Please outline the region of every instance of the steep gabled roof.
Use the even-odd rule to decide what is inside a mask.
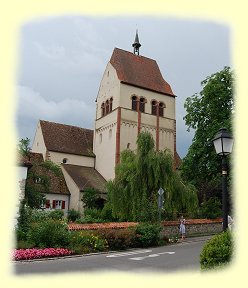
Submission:
[[[105,187],[106,181],[103,177],[98,171],[91,167],[80,166],[76,165],[66,164],[62,164],[63,167],[73,180],[78,187],[80,191],[82,191],[87,188],[92,188],[100,192],[106,192],[106,188]]]
[[[156,61],[152,59],[142,56],[136,55],[130,52],[117,48],[115,48],[111,57],[110,62],[115,69],[119,80],[124,83],[135,86],[150,90],[164,94],[168,95],[175,96],[169,84],[164,80]]]
[[[41,120],[40,119],[40,123],[44,140],[46,147],[49,151],[52,151],[72,154],[90,156],[94,156],[93,151],[93,130],[83,128],[75,126],[68,125],[62,124]]]

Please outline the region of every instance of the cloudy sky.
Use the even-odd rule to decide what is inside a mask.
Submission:
[[[156,60],[164,78],[171,85],[173,92],[177,95],[176,102],[177,132],[177,149],[180,156],[184,158],[191,143],[194,131],[188,132],[183,119],[185,114],[184,103],[186,98],[201,90],[200,82],[210,75],[221,70],[226,66],[232,66],[230,44],[230,27],[222,23],[200,20],[189,20],[177,18],[127,17],[86,17],[82,15],[71,15],[67,16],[37,19],[22,26],[20,32],[19,66],[18,66],[16,126],[19,139],[29,137],[33,141],[37,123],[39,119],[93,129],[95,114],[95,101],[102,76],[115,46],[131,52],[136,30],[138,28],[141,46],[139,54]]]

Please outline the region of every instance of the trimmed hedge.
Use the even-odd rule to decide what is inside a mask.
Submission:
[[[232,236],[231,232],[228,230],[226,231],[214,236],[205,244],[200,255],[200,261],[201,269],[204,270],[212,269],[216,268],[221,267],[230,262],[233,252],[233,245]]]
[[[108,244],[109,250],[122,250],[134,247],[134,246],[136,242],[136,237],[135,230],[133,229],[106,229],[98,229],[100,230],[94,232],[95,235],[99,235],[101,238],[106,239],[106,240]]]

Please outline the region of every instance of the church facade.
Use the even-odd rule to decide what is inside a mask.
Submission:
[[[121,49],[115,48],[103,74],[96,100],[96,117],[94,130],[87,129],[79,127],[40,120],[37,127],[32,147],[32,152],[41,153],[44,159],[53,161],[61,166],[70,194],[69,209],[75,209],[83,213],[83,206],[81,199],[85,188],[93,188],[99,191],[103,197],[106,192],[104,187],[105,181],[115,178],[115,167],[120,161],[120,153],[126,149],[137,150],[136,142],[138,134],[142,131],[149,131],[154,138],[156,150],[162,150],[169,149],[176,160],[179,158],[176,149],[176,133],[175,96],[169,84],[165,81],[155,60],[139,55],[140,42],[136,31],[133,53]]]

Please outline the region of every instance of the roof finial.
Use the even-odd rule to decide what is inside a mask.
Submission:
[[[134,48],[134,54],[138,53],[136,54],[139,55],[139,47],[141,47],[141,44],[139,43],[138,30],[136,29],[135,41],[134,42],[132,45]]]

